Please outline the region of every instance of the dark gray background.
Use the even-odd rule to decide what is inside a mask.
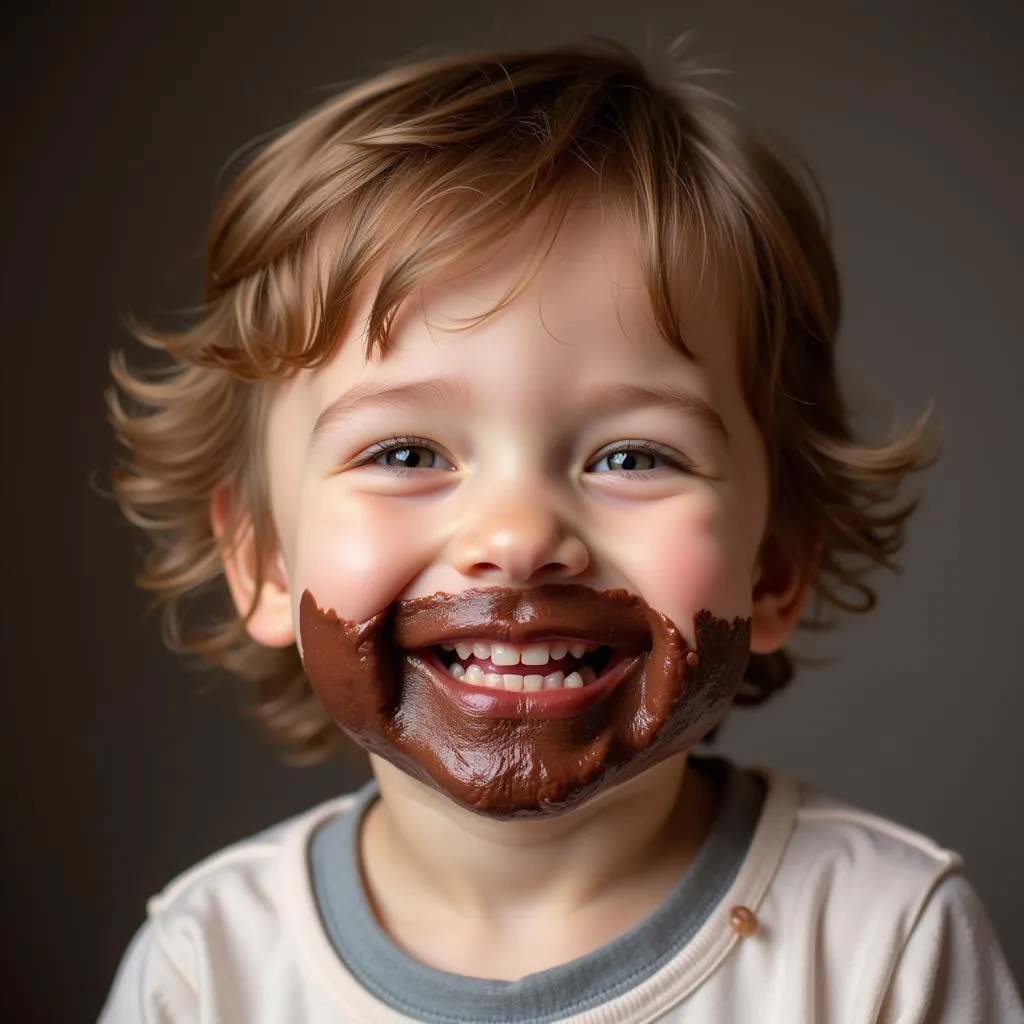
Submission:
[[[227,685],[199,695],[205,681],[166,655],[131,581],[139,541],[89,485],[113,457],[101,403],[107,351],[125,342],[117,317],[128,309],[155,316],[197,300],[199,248],[219,169],[235,147],[301,112],[322,95],[316,90],[413,52],[606,35],[658,52],[684,28],[700,29],[699,51],[734,71],[719,86],[801,149],[822,178],[831,203],[848,304],[841,349],[851,394],[872,430],[910,420],[934,397],[946,444],[943,460],[921,483],[926,503],[913,525],[902,578],[881,579],[881,609],[802,649],[835,660],[803,674],[790,693],[766,710],[736,714],[720,745],[742,761],[767,763],[921,830],[963,853],[1019,978],[1024,971],[1024,887],[1021,880],[1024,691],[1019,676],[1024,349],[1020,329],[1022,206],[1021,5],[1008,3],[835,3],[806,0],[499,2],[384,0],[367,3],[253,0],[238,3],[35,5],[7,16],[4,39],[3,432],[7,523],[3,774],[6,792],[1,903],[8,946],[0,1009],[11,1020],[88,1020],[96,1015],[122,949],[143,918],[145,897],[209,851],[354,784],[362,768],[286,769],[236,710],[236,692]]]

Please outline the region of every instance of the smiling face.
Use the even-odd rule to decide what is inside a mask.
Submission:
[[[697,741],[726,712],[750,650],[769,651],[783,644],[799,612],[798,584],[757,588],[770,492],[763,443],[741,394],[731,305],[715,299],[715,275],[710,266],[686,298],[684,332],[695,361],[672,348],[657,331],[630,235],[615,215],[594,207],[572,209],[538,270],[510,302],[491,312],[521,284],[542,239],[530,224],[485,262],[425,289],[401,309],[385,356],[367,360],[357,324],[325,367],[296,376],[277,393],[267,427],[267,469],[279,550],[248,627],[256,640],[269,645],[300,644],[310,682],[338,722],[371,749],[469,806],[503,816],[572,807],[585,796]],[[240,605],[246,601],[244,572],[228,562],[227,575]]]

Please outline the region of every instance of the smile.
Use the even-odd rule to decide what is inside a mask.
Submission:
[[[601,701],[625,679],[642,669],[647,653],[588,642],[551,639],[520,644],[468,638],[407,652],[409,661],[422,667],[462,710],[474,716],[505,718],[558,718],[575,716]]]
[[[405,670],[430,679],[446,699],[473,717],[521,718],[573,716],[597,704],[628,678],[643,670],[652,649],[652,632],[642,600],[623,591],[598,592],[580,585],[558,584],[525,590],[474,589],[457,595],[441,594],[408,602],[392,627],[394,642],[405,663]]]
[[[450,676],[466,685],[515,692],[532,692],[583,688],[593,683],[602,675],[614,658],[614,650],[610,647],[584,642],[562,640],[538,641],[526,644],[498,643],[480,639],[466,639],[453,644],[441,644],[434,647],[435,658]]]

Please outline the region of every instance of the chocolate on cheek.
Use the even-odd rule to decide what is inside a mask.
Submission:
[[[724,716],[741,681],[749,655],[750,619],[723,620],[704,610],[695,616],[695,648],[690,648],[674,623],[625,590],[600,592],[578,585],[557,585],[522,591],[493,588],[399,602],[362,623],[350,622],[321,607],[307,589],[300,602],[300,626],[305,669],[313,689],[340,727],[362,745],[466,807],[494,817],[532,817],[564,811],[698,741]],[[518,714],[475,713],[451,696],[463,684],[438,682],[437,669],[415,653],[440,642],[481,636],[517,642],[544,634],[592,637],[595,642],[632,651],[627,672],[599,698],[571,715],[559,716],[531,712],[528,693]]]

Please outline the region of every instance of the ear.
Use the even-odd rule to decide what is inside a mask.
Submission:
[[[280,553],[271,558],[269,553],[260,579],[255,531],[248,515],[232,523],[231,510],[232,495],[227,485],[214,490],[210,506],[211,526],[220,546],[220,556],[231,595],[239,615],[245,619],[246,630],[255,641],[267,647],[285,647],[295,643],[295,632],[292,617],[291,594]]]
[[[771,654],[782,648],[798,624],[805,602],[808,588],[806,575],[798,570],[784,554],[775,539],[770,536],[764,541],[759,557],[754,585],[751,630],[751,652],[755,654]]]

